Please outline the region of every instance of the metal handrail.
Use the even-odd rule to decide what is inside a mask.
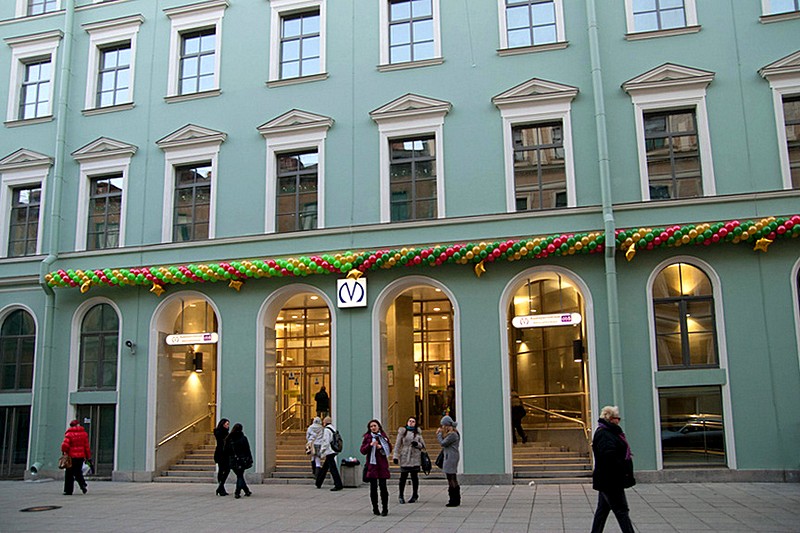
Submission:
[[[276,415],[279,425],[280,430],[279,435],[282,435],[288,431],[289,431],[290,427],[284,427],[285,420],[284,419],[284,415],[289,411],[297,406],[300,402],[294,402],[282,411]]]
[[[199,424],[203,420],[210,417],[213,414],[209,412],[201,417],[188,424],[180,429],[174,432],[158,442],[155,448],[157,449],[159,448],[168,442],[176,438],[188,430],[193,428]]]
[[[394,401],[387,409],[387,427],[394,429],[397,427],[396,414],[397,416],[395,409],[398,405],[398,401]]]
[[[540,407],[529,403],[523,402],[523,404],[527,409],[531,409],[569,421],[578,424],[581,428],[588,443],[591,443],[591,431],[583,420],[565,415],[556,411]],[[526,396],[526,398],[531,397],[558,396],[575,395],[583,395],[580,393],[566,393],[564,394],[534,395]]]

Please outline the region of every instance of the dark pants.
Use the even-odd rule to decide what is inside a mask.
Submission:
[[[599,492],[598,503],[595,513],[591,533],[600,533],[603,531],[609,512],[613,511],[619,524],[620,528],[623,533],[634,533],[634,529],[629,516],[629,509],[624,491],[622,488],[614,490]]]
[[[330,454],[326,456],[321,468],[318,469],[316,480],[316,485],[319,489],[325,481],[328,470],[330,470],[334,485],[335,488],[342,488],[343,486],[342,482],[336,463],[336,454]]]
[[[388,492],[386,479],[382,479],[368,478],[370,485],[370,496],[374,511],[378,509],[378,490],[380,487],[380,499],[383,510],[386,510],[388,505]]]
[[[64,493],[69,495],[73,494],[74,486],[74,482],[77,481],[79,486],[82,490],[88,486],[83,476],[82,467],[84,463],[84,458],[72,458],[72,466],[65,470],[65,476]]]
[[[513,443],[516,444],[517,442],[517,433],[521,437],[523,443],[527,443],[527,437],[525,432],[522,426],[522,418],[517,419],[512,419],[512,431]]]
[[[230,473],[230,467],[223,463],[218,463],[218,467],[217,480],[220,486],[224,486],[225,483]]]
[[[246,483],[244,475],[245,469],[235,468],[233,470],[236,476],[236,485],[235,494],[239,494],[243,492],[248,495],[250,492],[249,488]]]
[[[409,476],[411,477],[412,487],[412,496],[418,496],[419,479],[417,471],[413,470],[411,471],[401,471],[399,485],[399,496],[403,498],[406,483]]]

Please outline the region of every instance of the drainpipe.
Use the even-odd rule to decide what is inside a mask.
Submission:
[[[50,193],[50,200],[47,248],[47,255],[40,265],[39,282],[45,297],[45,304],[42,331],[42,348],[37,355],[38,367],[37,381],[40,385],[34,406],[33,423],[37,430],[37,437],[33,444],[33,449],[30,455],[32,462],[45,461],[46,455],[45,450],[52,449],[52,443],[46,443],[49,428],[47,412],[51,385],[51,375],[50,368],[54,354],[53,339],[54,335],[55,293],[46,283],[45,276],[52,268],[58,257],[58,248],[60,239],[61,211],[61,192],[64,179],[64,163],[66,155],[66,132],[72,56],[74,7],[75,0],[64,0],[65,6],[63,50],[59,72],[59,79],[55,112],[56,130],[54,161],[51,184],[47,189]]]
[[[596,0],[587,0],[586,5],[593,94],[594,99],[599,171],[605,240],[604,257],[608,310],[609,346],[610,350],[612,381],[613,402],[624,410],[623,379],[620,334],[618,292],[615,259],[616,246],[615,223],[612,200],[607,131],[605,119],[605,107],[596,10]]]

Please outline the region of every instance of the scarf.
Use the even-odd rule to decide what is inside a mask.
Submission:
[[[412,431],[410,432],[416,433],[417,429],[417,427],[415,426],[407,426],[404,428],[408,431]]]
[[[383,448],[379,451],[385,455],[386,455],[389,448],[389,444],[387,438],[381,433],[371,433],[372,441],[377,441]],[[376,457],[377,459],[377,449],[373,448],[373,452],[370,456],[370,464],[375,465],[377,462]]]
[[[632,452],[630,446],[624,433],[619,425],[614,425],[609,423],[602,418],[598,420],[598,425],[605,429],[609,430],[613,433],[617,434],[626,446],[625,461],[631,460],[632,456]]]

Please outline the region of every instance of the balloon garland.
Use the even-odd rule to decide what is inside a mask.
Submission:
[[[83,293],[93,286],[151,286],[150,291],[160,296],[168,285],[227,281],[230,287],[238,291],[247,279],[298,277],[325,274],[346,274],[352,271],[363,273],[380,269],[427,266],[434,267],[446,264],[473,264],[475,273],[479,277],[485,270],[486,263],[527,259],[542,259],[553,256],[596,254],[604,250],[604,233],[596,232],[574,233],[491,242],[442,245],[421,248],[417,247],[303,256],[297,258],[236,260],[211,263],[131,268],[82,270],[57,270],[45,275],[45,282],[52,287],[79,287]],[[702,246],[723,243],[755,243],[754,250],[765,252],[772,241],[800,237],[800,214],[786,217],[768,217],[755,222],[734,220],[725,222],[678,225],[662,228],[647,228],[616,230],[616,246],[630,262],[636,253],[661,248],[676,248],[689,245]]]

